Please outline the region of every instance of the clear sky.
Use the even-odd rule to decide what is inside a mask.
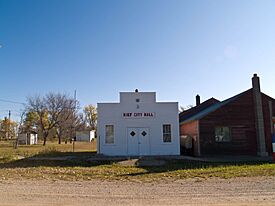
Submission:
[[[71,96],[76,88],[77,97],[82,106],[90,103],[119,101],[118,91],[134,91],[135,87],[142,91],[156,91],[158,101],[177,101],[184,106],[194,103],[195,94],[200,94],[202,101],[212,97],[222,100],[241,92],[251,87],[251,76],[256,72],[261,78],[262,91],[271,96],[275,97],[275,1],[269,0],[226,0],[91,0],[0,0],[0,98],[24,103],[27,95],[44,94],[50,91],[71,93]],[[12,109],[12,115],[16,115],[22,107],[18,104],[0,102],[0,118],[7,114],[8,109]]]

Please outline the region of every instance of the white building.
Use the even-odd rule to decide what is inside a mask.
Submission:
[[[32,145],[37,144],[38,142],[37,133],[33,132],[29,133],[22,133],[18,134],[18,140],[19,144]]]
[[[76,131],[76,141],[84,141],[91,142],[95,137],[95,131],[93,130],[89,131]]]
[[[133,156],[156,155],[180,155],[179,125],[178,114],[178,102],[156,102],[156,92],[139,92],[120,92],[120,103],[98,103],[97,152],[101,154],[113,156]]]

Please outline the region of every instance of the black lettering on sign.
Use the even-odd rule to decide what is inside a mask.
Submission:
[[[135,118],[150,117],[154,117],[154,113],[150,112],[145,112],[141,113],[141,112],[134,113],[128,112],[130,113],[125,112],[127,113],[122,113],[122,116],[126,118],[132,118],[130,117]]]
[[[123,117],[131,117],[132,113],[123,113]]]
[[[144,113],[144,117],[153,117],[153,113]]]

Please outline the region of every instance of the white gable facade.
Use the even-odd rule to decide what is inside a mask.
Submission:
[[[100,154],[112,156],[139,156],[162,155],[180,155],[179,125],[178,114],[178,102],[156,102],[156,92],[120,92],[120,103],[98,103],[98,120],[97,129],[98,133],[97,140],[97,153]]]

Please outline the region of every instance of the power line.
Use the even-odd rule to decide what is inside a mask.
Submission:
[[[0,109],[0,112],[8,112],[10,109]],[[12,109],[13,112],[22,112],[24,110]],[[1,108],[1,105],[0,107]]]
[[[4,99],[0,99],[1,102],[4,102],[16,104],[27,105],[25,103],[14,101]]]

